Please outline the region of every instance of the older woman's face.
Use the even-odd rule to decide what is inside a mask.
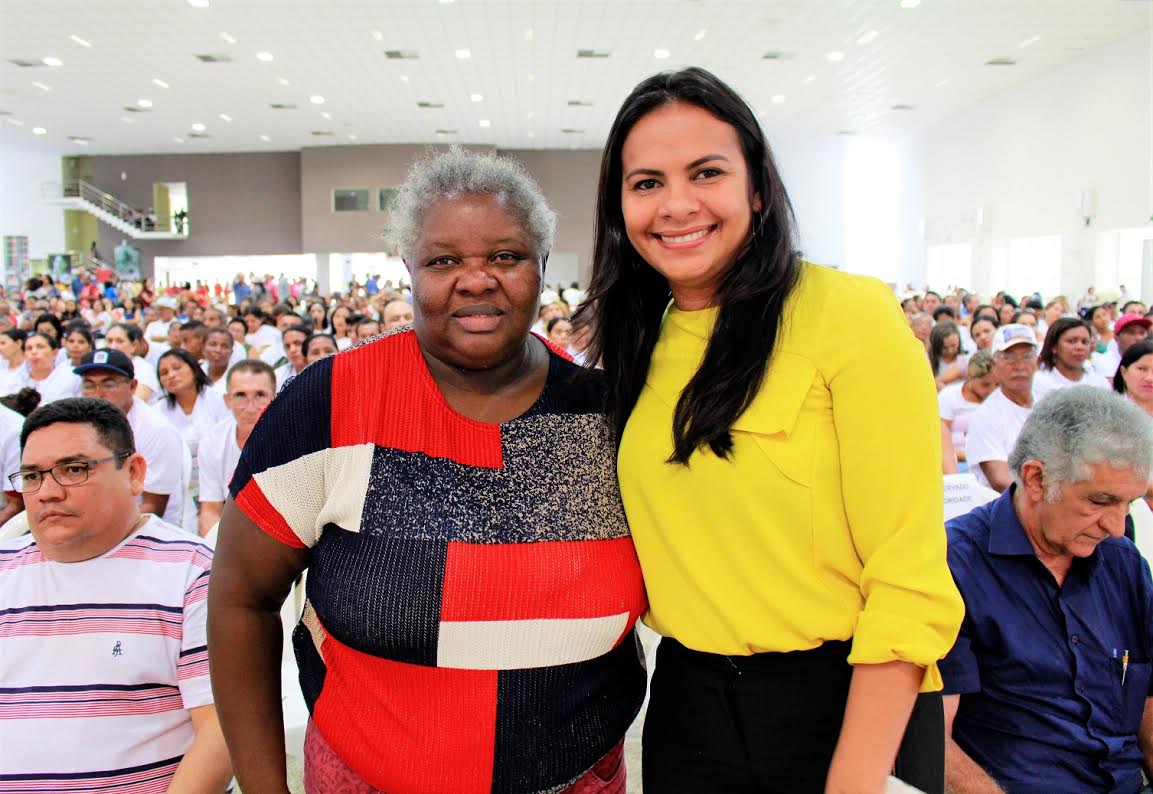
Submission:
[[[462,195],[438,199],[428,209],[414,250],[406,264],[411,275],[414,310],[414,327],[423,348],[444,363],[464,369],[487,369],[508,361],[522,349],[535,318],[542,280],[541,258],[534,240],[515,213],[511,212],[498,197],[490,195]]]

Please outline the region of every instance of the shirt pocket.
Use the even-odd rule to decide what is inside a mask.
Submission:
[[[1120,695],[1121,732],[1125,734],[1134,734],[1139,730],[1153,672],[1153,662],[1146,660],[1138,661],[1130,658],[1128,666],[1124,671],[1124,685],[1120,684],[1123,666],[1120,660],[1115,660],[1115,673]]]
[[[803,416],[806,402],[813,385],[816,369],[808,359],[793,354],[777,352],[774,356],[762,387],[748,408],[732,426],[735,431],[749,434],[763,453],[780,473],[792,483],[807,488],[812,487],[814,452],[813,427]]]

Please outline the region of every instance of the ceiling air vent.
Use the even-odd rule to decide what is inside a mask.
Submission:
[[[318,137],[325,137],[332,136],[336,133],[330,130],[314,130],[309,132],[311,136]]]
[[[207,63],[225,63],[232,62],[233,58],[227,54],[216,54],[209,53],[205,54],[196,54],[195,57],[202,62]]]
[[[459,130],[447,129],[439,129],[435,130],[435,135],[455,135],[459,134]]]
[[[9,111],[4,110],[0,109],[0,116],[8,116],[13,114]]]
[[[851,129],[843,129],[836,132],[837,136],[852,136],[856,134],[856,131]]]
[[[898,103],[891,106],[891,110],[896,111],[911,111],[916,109],[915,105],[904,103]]]
[[[569,128],[563,128],[560,133],[564,134],[575,135],[584,134],[585,130],[581,129]]]
[[[409,50],[387,50],[383,52],[387,59],[398,60],[405,60],[418,59],[419,55],[417,51]]]
[[[611,50],[595,49],[578,49],[577,54],[577,58],[607,58],[611,57]]]
[[[187,137],[195,139],[205,139],[213,137],[210,133],[204,132],[189,132]]]
[[[133,113],[146,113],[151,111],[147,108],[143,108],[136,106],[126,106],[122,109],[126,112]]]
[[[567,101],[567,106],[572,107],[594,107],[594,102],[590,100],[575,99]]]
[[[417,103],[418,108],[427,109],[443,109],[445,106],[443,102],[435,101],[421,101]]]
[[[1017,60],[1013,58],[1004,56],[999,56],[986,61],[985,65],[994,66],[1011,66],[1017,64]]]
[[[12,59],[9,59],[9,62],[19,67],[26,68],[44,67],[46,65],[40,60],[16,58]]]
[[[787,51],[767,51],[760,57],[765,60],[791,60],[796,57],[796,53]]]
[[[298,109],[298,105],[293,103],[282,103],[278,102],[276,103],[270,103],[270,108],[276,110],[293,110]]]
[[[74,143],[81,144],[86,144],[91,142],[92,138],[87,136],[69,136],[68,140]]]

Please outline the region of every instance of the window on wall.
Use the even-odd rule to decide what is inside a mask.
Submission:
[[[1139,227],[1127,229],[1104,231],[1097,235],[1096,255],[1093,286],[1099,291],[1119,291],[1121,286],[1125,286],[1127,293],[1144,295],[1150,290],[1146,282],[1146,249],[1153,237],[1153,228]]]
[[[1061,293],[1061,269],[1062,237],[1058,235],[1021,238],[1010,238],[1004,250],[1006,257],[1004,264],[1004,285],[992,284],[992,290],[1004,289],[1016,298],[1038,292],[1047,300]]]
[[[381,211],[387,211],[390,209],[399,189],[395,187],[381,187],[378,192],[378,209]]]
[[[333,212],[365,212],[371,210],[371,197],[369,189],[334,189],[333,194]]]
[[[926,275],[927,283],[933,290],[941,292],[957,287],[973,290],[972,271],[972,263],[973,247],[971,243],[954,243],[948,244],[928,245],[926,251]]]

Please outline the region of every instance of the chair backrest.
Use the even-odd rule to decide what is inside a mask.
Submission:
[[[26,511],[22,511],[11,518],[0,527],[0,541],[14,539],[30,532]]]

